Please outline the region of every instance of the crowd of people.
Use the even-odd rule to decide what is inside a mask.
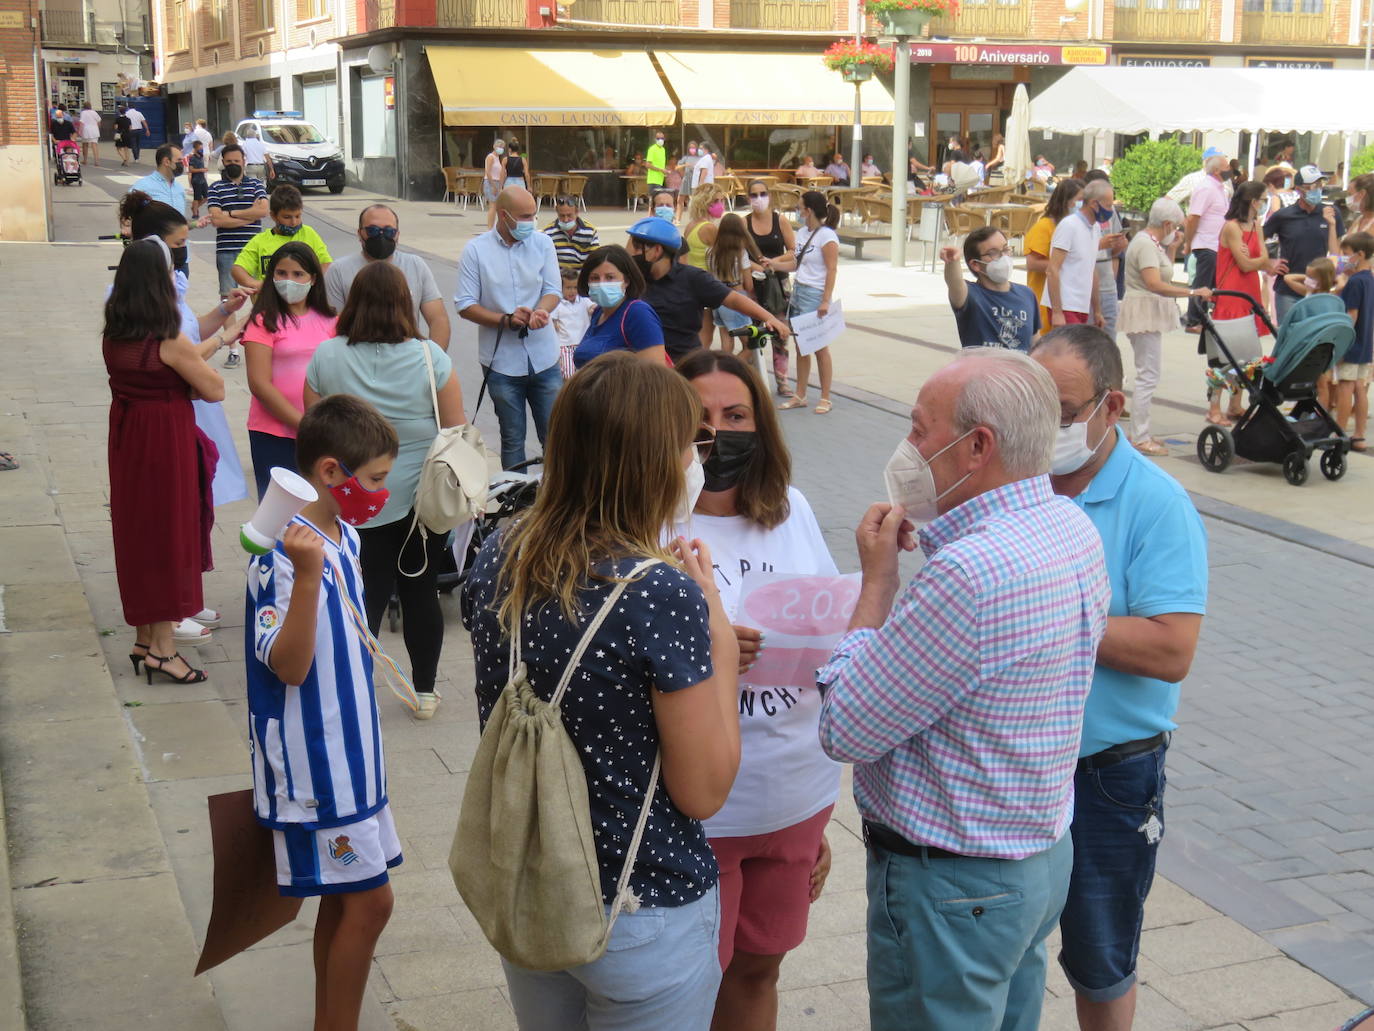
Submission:
[[[1165,755],[1207,602],[1206,534],[1186,492],[1148,458],[1164,450],[1148,433],[1163,336],[1180,327],[1177,298],[1206,302],[1222,282],[1265,303],[1263,274],[1275,277],[1273,295],[1341,291],[1365,351],[1344,356],[1331,383],[1335,405],[1363,427],[1374,315],[1374,183],[1351,183],[1357,230],[1347,235],[1306,167],[1304,196],[1273,210],[1269,175],[1218,195],[1225,156],[1211,153],[1187,206],[1162,196],[1128,242],[1107,171],[1060,181],[1026,243],[1029,286],[1014,283],[1007,235],[987,226],[941,254],[963,352],[924,383],[884,473],[888,496],[857,520],[861,583],[846,631],[821,669],[771,687],[788,705],[755,705],[749,674],[769,643],[739,605],[746,570],[833,577],[838,568],[793,471],[778,412],[808,406],[811,356],[798,354],[793,390],[785,389],[789,316],[827,313],[836,298],[838,213],[818,191],[802,195],[799,227],[773,210],[766,182],[750,183],[748,214],[725,213],[708,149],[693,162],[690,196],[681,214],[661,133],[646,153],[655,213],[632,224],[624,244],[606,243],[570,196],[543,227],[518,143],[506,140],[487,160],[490,227],[463,248],[453,305],[476,328],[482,381],[498,416],[502,468],[524,467],[530,422],[544,452],[533,505],[481,545],[463,587],[463,623],[472,639],[479,720],[507,732],[514,712],[549,712],[569,741],[589,825],[590,885],[609,915],[600,948],[582,962],[538,969],[502,956],[510,1000],[521,1028],[634,1027],[767,1031],[777,1027],[779,974],[831,872],[827,825],[850,763],[867,851],[869,1013],[873,1028],[1037,1027],[1053,929],[1084,1031],[1132,1026],[1143,909],[1164,829]],[[390,810],[373,673],[383,615],[398,600],[419,719],[434,716],[445,628],[436,587],[447,535],[416,533],[419,486],[435,437],[468,421],[444,298],[425,261],[402,250],[397,212],[378,203],[359,212],[356,252],[335,258],[307,223],[301,192],[248,175],[240,142],[223,141],[202,224],[215,226],[220,304],[200,318],[189,309],[183,149],[169,143],[120,207],[130,238],[104,309],[103,354],[111,378],[110,483],[116,569],[135,671],[189,685],[207,677],[178,653],[179,643],[204,643],[221,620],[201,594],[215,506],[247,494],[211,357],[247,367],[250,454],[259,497],[277,466],[298,473],[318,490],[269,554],[249,562],[245,630],[255,813],[275,836],[280,891],[322,898],[315,936],[317,1026],[355,1027],[374,948],[393,908],[387,870],[403,860]],[[1212,282],[1173,283],[1177,249],[1211,244]],[[751,324],[776,338],[772,364],[730,335]],[[1137,356],[1129,436],[1119,330]],[[832,360],[820,348],[818,415],[831,410]],[[513,879],[544,877],[543,857],[508,855]],[[926,563],[903,584],[898,556],[920,548]],[[1282,257],[1270,258],[1262,235],[1273,222]]]

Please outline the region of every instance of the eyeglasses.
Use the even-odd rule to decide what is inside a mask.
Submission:
[[[979,260],[985,263],[997,260],[1009,253],[1004,250],[994,250],[980,255]]]
[[[716,431],[711,427],[703,424],[699,426],[692,444],[696,449],[700,461],[705,462],[709,456],[714,446]]]
[[[1061,429],[1066,429],[1075,423],[1085,410],[1094,404],[1099,404],[1104,394],[1095,395],[1085,402],[1073,409],[1069,409],[1061,406],[1061,417],[1059,425]]]

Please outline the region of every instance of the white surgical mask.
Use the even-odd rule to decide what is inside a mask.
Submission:
[[[770,200],[769,196],[752,196],[749,201],[754,211],[763,212],[769,208]]]
[[[1178,236],[1178,231],[1176,228],[1160,240],[1162,246],[1167,247],[1171,246],[1176,240]]]
[[[566,232],[571,232],[575,230],[577,226],[577,220],[574,219],[569,221],[558,220],[557,224],[559,228]]]
[[[908,438],[902,438],[884,470],[885,483],[890,503],[903,507],[908,518],[917,525],[929,522],[939,515],[937,502],[968,479],[968,474],[944,490],[938,492],[929,464],[973,431],[969,430],[927,459]]]
[[[1069,427],[1060,427],[1057,433],[1050,472],[1055,475],[1066,475],[1082,469],[1091,459],[1106,438],[1106,433],[1095,445],[1089,446],[1087,442],[1088,423],[1105,402],[1106,393],[1093,409],[1086,420],[1072,423]]]
[[[691,462],[684,471],[685,483],[685,491],[673,516],[673,524],[684,524],[690,519],[705,483],[704,473],[699,456],[694,448]]]
[[[311,289],[312,282],[302,282],[286,279],[275,279],[274,286],[281,298],[289,304],[293,304],[305,301]]]
[[[1012,258],[1008,255],[1004,255],[994,260],[984,263],[984,274],[995,284],[1003,284],[1010,281],[1013,268]]]

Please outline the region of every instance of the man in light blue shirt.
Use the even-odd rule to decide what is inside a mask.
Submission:
[[[1097,653],[1096,670],[1084,713],[1072,827],[1074,862],[1068,897],[1060,922],[1063,946],[1059,960],[1077,996],[1077,1013],[1082,1031],[1131,1028],[1136,1001],[1136,965],[1145,901],[1152,883],[1158,846],[1164,831],[1164,763],[1180,692],[1196,650],[1207,594],[1207,547],[1203,523],[1182,487],[1131,445],[1117,425],[1125,404],[1120,353],[1112,338],[1094,326],[1076,325],[1053,330],[1035,345],[1031,355],[1049,371],[1061,395],[1060,429],[1051,474],[1053,489],[1080,506],[1101,535],[1112,589],[1107,628]]]
[[[561,298],[561,283],[554,244],[548,236],[535,230],[537,207],[532,193],[520,187],[509,187],[497,197],[495,227],[471,241],[461,255],[455,304],[460,317],[478,325],[479,357],[500,424],[502,466],[507,470],[525,461],[526,405],[533,417],[539,442],[543,445],[554,399],[562,383],[557,338],[549,317]]]
[[[182,150],[178,145],[168,143],[158,147],[155,153],[155,170],[134,183],[128,192],[141,191],[154,200],[170,205],[184,217],[188,215],[185,191],[176,181],[182,170]],[[189,256],[186,261],[175,267],[189,278]]]

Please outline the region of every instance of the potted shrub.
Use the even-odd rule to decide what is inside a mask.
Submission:
[[[882,24],[884,33],[897,36],[919,36],[928,22],[937,17],[954,17],[958,11],[958,0],[865,0],[865,10],[868,15],[875,18]]]
[[[826,67],[841,72],[845,82],[863,82],[871,78],[875,71],[889,72],[894,66],[894,58],[890,49],[871,43],[849,39],[838,41],[830,46],[822,56]]]

